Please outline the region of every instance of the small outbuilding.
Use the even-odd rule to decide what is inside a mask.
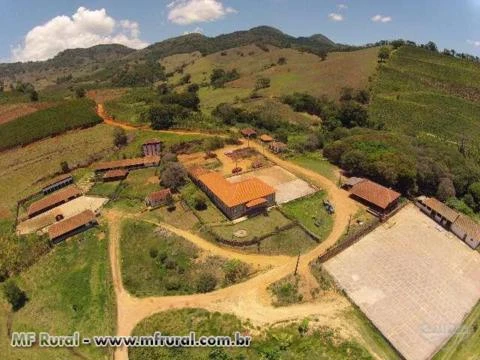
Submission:
[[[352,177],[345,179],[342,183],[342,187],[347,190],[349,190],[354,186],[361,182],[366,180],[367,179],[356,177]]]
[[[120,181],[126,179],[129,173],[129,171],[124,169],[117,169],[115,170],[110,170],[105,173],[102,178],[103,182],[107,182]]]
[[[110,170],[123,169],[129,170],[145,168],[158,166],[161,160],[160,156],[147,156],[145,157],[135,158],[119,160],[112,161],[99,163],[95,164],[93,168],[94,168],[95,172],[105,172]]]
[[[277,154],[281,153],[286,152],[288,148],[287,144],[280,142],[276,141],[269,143],[269,148],[273,153]]]
[[[152,139],[142,144],[142,149],[144,157],[145,156],[160,156],[162,151],[163,145],[163,144],[160,140],[156,139]]]
[[[269,136],[271,135],[264,134],[260,136],[260,140],[265,143],[269,143],[274,141],[273,137]]]
[[[451,230],[452,225],[455,223],[459,216],[457,212],[438,200],[434,198],[421,197],[417,199],[417,206],[423,211],[448,230]]]
[[[257,132],[253,129],[251,128],[245,128],[240,131],[243,136],[247,138],[253,138],[257,136]]]
[[[395,209],[398,204],[401,194],[369,180],[365,179],[365,180],[357,183],[349,190],[352,197],[369,206],[371,212],[382,218]]]
[[[467,216],[462,214],[460,214],[456,221],[451,225],[451,231],[473,249],[479,248],[480,244],[480,225]]]
[[[172,198],[172,194],[170,189],[164,189],[159,191],[151,193],[151,194],[146,197],[145,202],[146,206],[152,208],[167,204]]]
[[[73,178],[71,174],[64,174],[59,176],[58,176],[51,180],[47,185],[43,187],[42,191],[44,195],[46,195],[65,187],[69,185],[73,184]]]
[[[50,240],[54,243],[58,243],[68,238],[84,231],[96,225],[97,221],[94,213],[90,210],[86,210],[74,216],[61,221],[54,224],[48,229],[48,233]]]

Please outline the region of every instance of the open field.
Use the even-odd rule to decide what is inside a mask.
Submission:
[[[104,231],[100,228],[90,230],[56,246],[49,254],[41,258],[38,262],[15,279],[19,285],[26,293],[29,299],[25,306],[11,317],[10,331],[31,331],[36,332],[45,331],[57,335],[66,335],[78,331],[85,336],[91,336],[101,334],[109,335],[115,333],[115,302],[111,280],[107,251],[107,241]],[[108,358],[111,350],[93,347],[82,346],[71,351],[65,348],[41,348],[37,346],[27,349],[15,349],[10,346],[7,331],[9,313],[6,304],[0,296],[0,350],[2,359],[60,360],[77,358],[100,359]]]
[[[0,124],[6,123],[20,117],[28,115],[37,112],[37,111],[47,109],[55,105],[53,104],[55,103],[42,102],[38,103],[22,103],[14,104],[0,105]]]
[[[2,150],[21,145],[25,145],[49,136],[57,135],[73,129],[92,126],[101,122],[101,120],[95,112],[94,103],[89,100],[84,99],[80,100],[73,100],[17,118],[6,123],[0,124],[0,150]]]
[[[144,200],[146,196],[155,191],[159,191],[161,188],[159,182],[159,173],[157,168],[149,168],[145,169],[142,169],[131,171],[126,179],[122,182],[121,189],[118,193],[118,198],[134,199],[142,201]]]
[[[101,208],[109,199],[104,198],[85,196],[81,196],[44,213],[20,223],[17,227],[18,234],[28,234],[44,228],[56,222],[55,217],[60,214],[66,219],[76,215],[86,210],[91,210],[95,212]]]
[[[302,336],[299,330],[301,323],[292,323],[261,329],[254,329],[248,322],[244,322],[232,315],[219,313],[212,313],[199,309],[186,309],[166,312],[157,314],[141,322],[134,331],[134,335],[147,335],[159,330],[163,333],[187,335],[191,330],[196,331],[197,336],[208,335],[223,335],[232,336],[237,331],[245,335],[247,334],[253,337],[252,346],[248,348],[232,348],[218,349],[206,348],[184,349],[183,350],[162,348],[137,348],[129,350],[129,359],[134,360],[161,359],[190,359],[194,360],[207,359],[298,359],[302,360],[311,359],[326,359],[337,360],[349,358],[354,359],[372,359],[367,350],[354,340],[342,338],[337,332],[328,327],[316,326],[313,321],[305,321],[306,327],[306,333]]]
[[[296,176],[279,166],[273,166],[271,167],[263,168],[240,175],[228,178],[227,181],[234,183],[246,180],[252,178],[258,178],[274,188],[276,192],[276,202],[279,204],[283,204],[314,193],[318,190],[303,180],[296,177]]]
[[[163,229],[150,224],[127,221],[123,223],[121,243],[122,273],[126,289],[133,294],[140,297],[166,295],[189,294],[200,292],[208,292],[246,279],[251,271],[247,265],[226,260],[222,258],[205,253],[189,242]],[[205,274],[215,278],[207,289],[202,287]],[[233,277],[233,281],[228,275],[231,267],[239,271]]]
[[[91,99],[97,103],[104,103],[108,101],[114,100],[120,97],[125,94],[128,90],[129,89],[121,88],[116,88],[114,89],[101,89],[89,90],[87,93],[87,97]]]
[[[201,88],[200,94],[202,110],[209,111],[222,102],[230,102],[247,97],[254,88],[257,77],[266,77],[271,79],[271,87],[260,91],[263,96],[270,97],[280,96],[294,92],[307,92],[316,96],[326,95],[334,99],[338,98],[341,88],[347,86],[354,88],[363,88],[367,87],[369,76],[373,75],[377,62],[377,53],[378,49],[374,48],[350,52],[330,53],[324,62],[314,54],[302,53],[293,49],[284,49],[268,46],[269,51],[267,52],[254,45],[249,45],[213,54],[201,58],[195,57],[192,53],[190,61],[185,61],[185,57],[165,58],[170,66],[187,64],[182,73],[192,75],[191,83],[209,83],[212,69],[221,68],[228,70],[236,68],[240,73],[240,79],[227,84],[224,89]],[[182,74],[176,74],[171,80],[175,85],[181,79]],[[284,65],[277,65],[278,61],[282,56],[288,62]]]
[[[338,182],[337,168],[333,165],[319,153],[307,153],[305,154],[297,155],[290,159],[289,160],[301,166],[316,172],[335,182]]]
[[[157,96],[157,94],[149,88],[133,88],[124,90],[116,96],[104,97],[103,101],[97,101],[97,103],[103,103],[108,114],[118,120],[134,124],[138,124],[142,123],[141,118],[141,114],[149,108],[149,104],[151,104]]]
[[[406,358],[424,360],[434,355],[462,323],[465,317],[480,299],[480,255],[476,252],[472,251],[452,234],[446,231],[412,205],[409,205],[383,225],[343,252],[325,263],[325,268],[382,333]]]
[[[188,206],[187,204],[183,204],[179,201],[175,203],[175,209],[173,210],[165,206],[151,211],[147,214],[147,218],[151,218],[155,221],[159,221],[167,223],[177,228],[185,230],[192,230],[199,223],[197,218],[193,212]]]
[[[87,164],[94,158],[107,152],[113,147],[113,129],[105,125],[99,125],[89,129],[73,131],[63,135],[40,141],[22,148],[13,149],[0,153],[0,190],[2,194],[2,205],[11,210],[16,205],[16,201],[38,191],[55,175],[61,171],[60,162],[68,161],[69,166],[74,167],[78,165]]]
[[[320,192],[308,197],[296,200],[282,206],[282,210],[289,215],[295,218],[310,231],[318,236],[322,239],[326,238],[332,229],[333,221],[332,216],[328,214],[323,204],[323,200],[327,198],[325,192]]]
[[[414,135],[420,132],[431,134],[455,141],[463,137],[475,139],[480,133],[480,126],[478,119],[480,108],[480,67],[473,62],[463,61],[422,49],[409,47],[403,47],[393,53],[391,60],[381,67],[373,88],[373,101],[369,109],[372,120],[379,123],[384,123],[388,129]]]

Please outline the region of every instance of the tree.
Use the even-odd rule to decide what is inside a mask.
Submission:
[[[455,188],[452,179],[448,178],[441,178],[438,186],[436,195],[438,199],[444,202],[448,200],[448,199],[456,196]]]
[[[384,46],[380,48],[378,54],[379,62],[385,62],[386,60],[390,58],[390,51],[389,47],[385,46]]]
[[[468,187],[468,191],[467,195],[470,195],[473,199],[474,206],[472,207],[476,210],[480,209],[480,182],[474,182]]]
[[[182,107],[178,105],[164,105],[162,106],[153,106],[148,110],[146,115],[148,119],[151,123],[153,129],[158,130],[163,130],[168,129],[173,126],[177,118],[183,118],[188,115],[189,111]]]
[[[362,89],[364,90],[359,90],[355,93],[354,100],[360,103],[360,104],[367,105],[370,101],[370,93],[366,90]]]
[[[29,97],[31,102],[37,102],[39,100],[39,96],[37,91],[35,90],[33,90],[29,92]]]
[[[365,107],[357,103],[353,102],[344,102],[341,106],[339,111],[338,118],[344,127],[350,128],[355,127],[366,127],[368,124],[368,113]]]
[[[188,74],[183,75],[181,79],[180,80],[179,84],[182,85],[190,83],[191,77],[191,75],[187,73]]]
[[[75,90],[75,94],[77,98],[84,98],[86,95],[86,91],[85,89],[81,87],[77,87]]]
[[[340,97],[340,101],[349,101],[353,100],[354,96],[354,92],[353,88],[349,87],[343,87],[341,90]]]
[[[203,293],[205,293],[213,291],[216,287],[217,283],[217,279],[216,278],[213,274],[207,273],[202,273],[199,277],[197,283],[197,288],[198,292]]]
[[[287,63],[287,59],[284,57],[280,57],[277,62],[278,65],[285,65]]]
[[[266,89],[264,88],[269,88],[271,83],[270,79],[265,77],[261,77],[256,80],[255,90]]]
[[[127,145],[128,141],[128,138],[126,132],[123,128],[118,128],[118,127],[114,129],[114,138],[113,142],[115,146],[119,148],[124,146]]]
[[[68,163],[66,161],[62,161],[60,164],[61,169],[63,173],[68,173],[70,171]]]
[[[26,293],[20,289],[16,283],[12,279],[5,284],[3,291],[4,295],[7,300],[11,305],[13,310],[17,311],[23,307],[28,300]]]
[[[161,177],[161,184],[166,187],[176,190],[185,184],[187,175],[186,171],[182,164],[175,162],[167,163]]]
[[[436,44],[432,41],[430,41],[424,46],[425,48],[426,49],[430,51],[437,52],[438,52],[438,48]]]
[[[198,93],[198,92],[200,88],[198,84],[194,83],[193,83],[189,85],[187,89],[187,92],[192,93],[196,93],[194,94]]]
[[[391,43],[392,46],[395,50],[405,45],[405,41],[403,39],[399,39],[397,40],[393,40]]]
[[[321,57],[321,61],[325,61],[327,59],[328,53],[327,51],[320,51],[319,54],[320,59]]]
[[[164,95],[169,94],[172,90],[171,86],[168,85],[168,83],[164,82],[157,86],[157,91],[159,94],[160,95]]]
[[[198,211],[202,211],[207,209],[207,201],[206,196],[202,193],[197,191],[194,195],[193,198],[193,204],[194,208]]]

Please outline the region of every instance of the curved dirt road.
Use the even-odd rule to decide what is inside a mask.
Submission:
[[[119,219],[109,213],[110,237],[109,250],[114,285],[117,298],[117,335],[129,335],[140,321],[158,312],[189,307],[203,308],[207,310],[234,314],[242,319],[249,319],[255,324],[264,324],[297,319],[312,315],[317,315],[321,318],[335,315],[336,311],[341,311],[349,304],[336,300],[330,305],[315,303],[310,303],[280,308],[272,307],[270,296],[267,290],[267,286],[294,272],[296,258],[289,257],[273,257],[267,260],[264,256],[242,254],[223,248],[219,248],[196,235],[174,228],[169,225],[165,227],[193,242],[203,248],[226,257],[236,258],[251,263],[257,262],[273,266],[272,269],[242,283],[210,293],[182,296],[139,298],[131,296],[123,287],[121,276],[119,249],[120,229]],[[333,227],[329,236],[317,247],[300,258],[299,273],[306,283],[307,289],[312,289],[318,286],[315,279],[309,270],[309,263],[321,255],[338,240],[347,227],[350,215],[354,214],[358,209],[354,201],[349,198],[346,192],[338,188],[334,183],[317,173],[286,161],[270,153],[265,153],[267,158],[295,174],[307,179],[312,183],[326,191],[336,208]],[[115,359],[128,359],[128,351],[124,347],[115,350]],[[251,146],[262,152],[262,146],[252,142]]]

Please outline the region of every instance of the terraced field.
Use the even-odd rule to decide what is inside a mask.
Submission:
[[[415,135],[422,132],[455,141],[463,137],[472,138],[480,134],[480,124],[478,117],[480,113],[480,65],[475,63],[456,59],[418,48],[402,47],[393,54],[391,60],[381,67],[373,88],[374,95],[372,104],[370,108],[370,115],[374,121],[385,124],[388,129]]]

